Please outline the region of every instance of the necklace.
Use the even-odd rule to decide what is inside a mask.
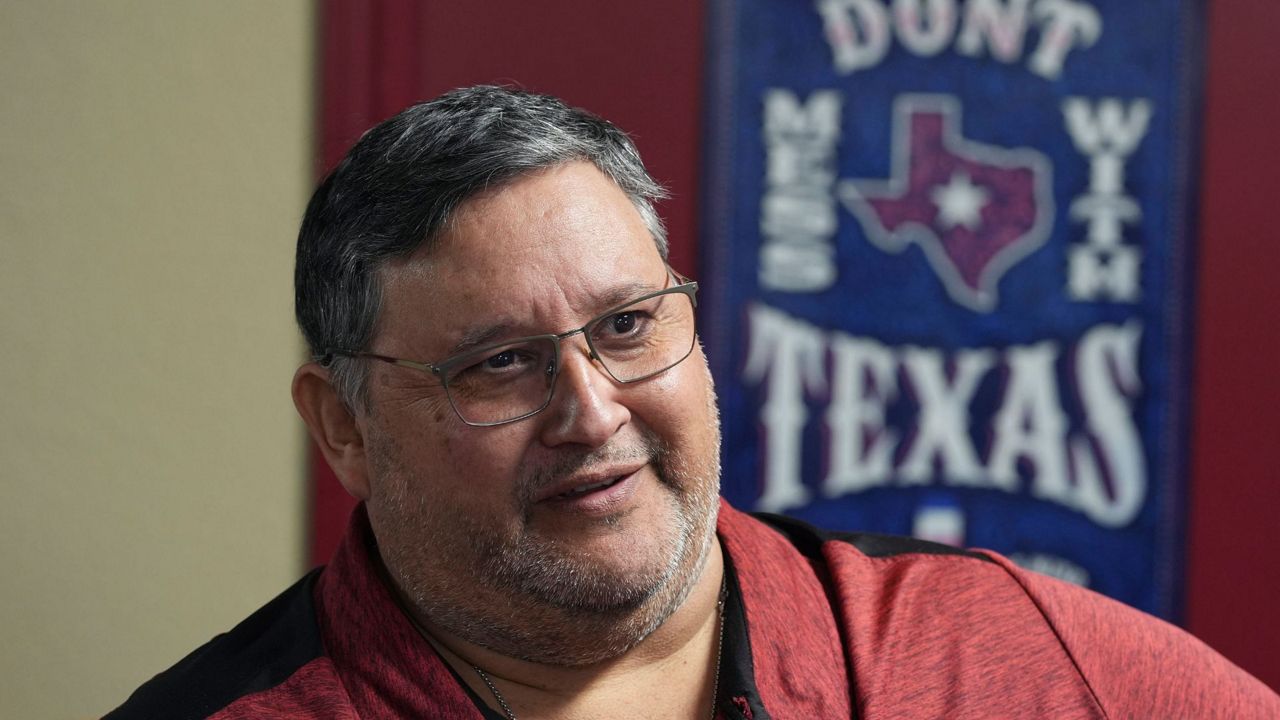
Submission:
[[[724,609],[727,597],[727,577],[722,575],[722,582],[717,602],[718,630],[716,652],[716,661],[713,684],[711,715],[711,720],[715,720],[717,713],[718,690],[722,660],[724,633]]]
[[[504,713],[509,720],[516,720],[516,716],[486,672],[478,666],[472,664],[471,666],[483,681],[499,704]]]
[[[713,684],[711,716],[712,720],[716,717],[716,705],[722,661],[722,656],[724,633],[724,608],[727,596],[727,579],[722,577],[722,582],[716,607],[718,630],[716,650],[716,660]],[[508,720],[517,720],[516,716],[503,696],[492,681],[488,673],[477,665],[470,665],[489,690],[499,705]]]

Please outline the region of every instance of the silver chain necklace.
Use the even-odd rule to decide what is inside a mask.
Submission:
[[[508,720],[516,720],[516,716],[502,695],[491,680],[488,674],[478,666],[474,665],[470,665],[488,688],[502,709]]]
[[[718,634],[716,649],[716,662],[713,683],[712,704],[710,718],[714,720],[717,710],[716,705],[722,661],[722,656],[724,633],[724,608],[727,596],[727,579],[722,576],[722,583],[716,608],[717,612]],[[492,694],[508,720],[517,720],[515,714],[503,696],[492,681],[488,673],[478,666],[473,664],[471,666]]]

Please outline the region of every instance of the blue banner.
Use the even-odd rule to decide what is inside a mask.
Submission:
[[[898,533],[999,551],[1025,566],[1092,588],[1167,619],[1179,614],[1190,303],[1189,286],[1201,6],[1185,0],[720,0],[712,3],[704,235],[701,240],[702,331],[720,394],[724,431],[724,494],[739,507],[787,513],[830,528]]]

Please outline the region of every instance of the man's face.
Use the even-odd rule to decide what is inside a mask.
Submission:
[[[469,427],[458,418],[437,378],[411,369],[379,364],[372,368],[369,411],[362,419],[370,479],[369,514],[384,562],[402,592],[431,625],[512,656],[543,662],[582,664],[617,655],[646,636],[678,607],[700,575],[713,534],[718,491],[719,432],[710,378],[700,346],[682,363],[648,380],[621,386],[591,359],[581,334],[563,341],[560,372],[550,406],[532,418],[496,427]],[[392,265],[383,274],[383,309],[371,351],[392,356],[440,362],[468,339],[488,342],[573,329],[624,301],[671,285],[670,277],[640,216],[618,186],[588,163],[573,163],[530,175],[462,204],[435,246]]]

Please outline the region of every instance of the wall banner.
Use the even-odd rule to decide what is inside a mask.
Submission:
[[[999,551],[1028,567],[1095,589],[1149,612],[1175,619],[1179,610],[1189,308],[1188,275],[1201,7],[1184,0],[720,0],[711,4],[705,234],[701,241],[702,334],[721,396],[724,430],[724,493],[738,507],[791,514],[827,527],[907,534]]]

